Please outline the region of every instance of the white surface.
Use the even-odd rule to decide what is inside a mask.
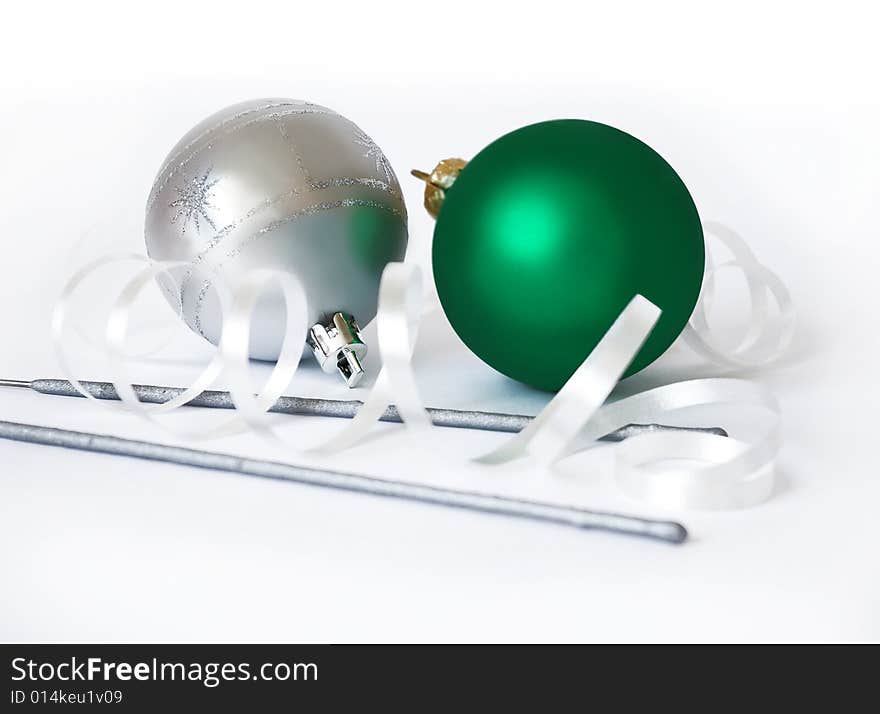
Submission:
[[[350,8],[252,3],[244,7],[154,2],[126,16],[118,3],[87,12],[78,5],[7,9],[3,24],[12,30],[0,48],[0,114],[3,259],[0,263],[1,377],[26,378],[58,375],[49,350],[48,318],[55,294],[75,263],[116,244],[137,248],[140,216],[153,175],[168,149],[190,126],[223,105],[254,96],[287,96],[320,102],[353,118],[383,147],[404,182],[411,219],[411,258],[425,262],[432,224],[420,208],[420,186],[405,173],[448,155],[470,156],[501,133],[533,121],[566,115],[601,120],[632,132],[659,150],[684,177],[704,218],[726,221],[747,237],[758,255],[789,283],[802,323],[791,358],[775,369],[749,375],[774,390],[782,403],[786,437],[776,497],[758,508],[725,514],[672,513],[689,525],[693,540],[680,547],[164,465],[7,442],[0,442],[0,640],[420,641],[425,640],[880,640],[880,490],[870,422],[876,415],[878,141],[877,52],[866,4],[843,2],[811,10],[802,4],[618,3],[544,3],[510,13],[509,4],[354,3]],[[617,492],[607,473],[607,450],[576,456],[555,476],[518,466],[489,474],[465,462],[505,436],[438,429],[429,444],[391,433],[332,459],[329,465],[375,474],[645,513]],[[547,397],[509,382],[468,355],[439,314],[428,322],[418,352],[421,381],[429,404],[535,413]],[[0,418],[167,441],[162,431],[87,402],[0,389]],[[618,389],[621,394],[682,378],[719,373],[678,348]],[[343,397],[343,388],[308,365],[290,391]],[[307,443],[340,427],[336,422],[290,418],[284,429]],[[202,447],[286,458],[257,441],[244,437]],[[188,370],[170,363],[142,377],[174,384]],[[84,231],[98,223],[95,243],[76,246]]]

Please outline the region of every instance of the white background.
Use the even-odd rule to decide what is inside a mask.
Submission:
[[[634,134],[661,151],[688,184],[703,217],[734,226],[791,287],[802,321],[792,353],[779,367],[745,375],[771,388],[782,403],[785,431],[777,493],[764,505],[740,512],[659,514],[615,491],[605,449],[573,458],[552,476],[521,465],[489,474],[465,461],[505,439],[500,435],[444,430],[427,443],[389,432],[324,464],[360,472],[682,519],[693,538],[681,547],[177,467],[8,442],[0,443],[0,640],[217,641],[880,640],[880,484],[874,459],[877,343],[876,299],[878,174],[880,160],[876,25],[867,3],[550,2],[154,3],[12,4],[4,10],[0,65],[0,236],[0,377],[27,379],[59,374],[50,350],[49,315],[55,296],[77,261],[112,247],[139,247],[143,204],[165,152],[195,123],[229,103],[265,95],[317,101],[351,117],[383,147],[402,180],[411,217],[410,259],[426,262],[432,227],[408,170],[450,155],[471,156],[496,137],[526,123],[565,116],[602,120]],[[417,359],[426,399],[430,404],[535,413],[548,398],[499,376],[470,355],[437,314],[427,323]],[[80,401],[0,389],[0,418],[173,442],[162,430]],[[677,346],[658,363],[618,388],[621,394],[684,378],[722,373]],[[309,365],[290,387],[293,392],[345,398],[344,389]],[[303,444],[329,434],[340,424],[290,417],[284,429]],[[302,461],[245,436],[202,447]],[[179,384],[188,368],[172,362],[142,373],[143,378]],[[82,377],[107,376],[85,366]],[[742,297],[731,284],[731,306]]]

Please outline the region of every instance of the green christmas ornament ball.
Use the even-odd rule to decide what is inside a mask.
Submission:
[[[601,123],[579,120],[554,120],[527,126],[499,138],[467,163],[460,160],[443,161],[431,175],[413,172],[427,181],[426,206],[437,217],[432,248],[433,273],[440,300],[451,325],[466,345],[487,364],[513,379],[546,390],[558,390],[593,349],[625,306],[638,293],[663,309],[657,325],[626,372],[627,377],[652,363],[671,345],[685,327],[698,298],[704,271],[704,239],[699,215],[687,188],[672,167],[653,149],[627,133]]]

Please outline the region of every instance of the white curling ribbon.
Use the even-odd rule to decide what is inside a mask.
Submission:
[[[542,412],[524,430],[476,461],[496,466],[528,455],[546,466],[594,443],[597,438],[628,424],[657,421],[665,411],[699,405],[723,403],[757,406],[770,414],[773,422],[762,437],[750,442],[703,433],[665,431],[638,435],[615,445],[615,479],[627,495],[663,507],[723,509],[747,506],[762,501],[772,493],[774,460],[779,447],[778,407],[770,394],[756,385],[736,379],[702,379],[671,384],[602,406],[660,317],[660,309],[641,296],[635,296],[596,347]],[[250,430],[275,441],[282,441],[266,415],[296,373],[307,328],[305,297],[299,284],[290,274],[269,270],[254,271],[235,286],[224,286],[215,275],[224,315],[220,342],[214,358],[185,392],[165,404],[143,404],[137,399],[127,372],[125,347],[130,312],[142,289],[178,263],[152,263],[143,256],[102,257],[76,273],[66,287],[53,315],[53,342],[64,374],[82,395],[95,400],[71,373],[63,346],[64,327],[71,295],[92,272],[116,260],[140,260],[148,263],[123,290],[112,308],[105,337],[114,384],[126,410],[162,426],[178,437],[210,437]],[[715,266],[709,257],[701,298],[682,339],[707,359],[726,366],[753,366],[778,358],[793,334],[794,313],[789,294],[777,276],[759,264],[741,238],[723,226],[707,223],[707,231],[719,237],[734,255],[734,260]],[[395,404],[410,433],[430,429],[430,420],[421,400],[411,363],[423,310],[419,269],[410,264],[390,263],[382,274],[377,318],[378,346],[383,365],[374,385],[354,419],[330,439],[304,451],[325,454],[351,447],[364,437],[391,404]],[[247,372],[251,316],[263,289],[275,282],[281,287],[287,306],[287,323],[281,353],[263,389],[254,395]],[[714,296],[716,272],[733,267],[743,271],[751,299],[750,330],[732,354],[715,346],[707,317]],[[226,376],[237,413],[218,427],[206,430],[183,430],[161,423],[155,417],[178,408],[222,377]],[[669,460],[700,462],[698,467],[669,466]],[[776,301],[778,315],[772,318],[767,297]]]
[[[480,463],[499,464],[530,454],[546,465],[563,456],[583,428],[601,406],[637,353],[659,318],[661,309],[638,294],[624,309],[594,349],[545,408],[521,431],[499,448],[477,459]]]
[[[251,272],[236,288],[233,307],[224,319],[219,351],[226,368],[225,374],[232,385],[229,390],[242,418],[255,432],[300,451],[329,454],[352,446],[365,436],[394,400],[402,418],[410,428],[430,428],[430,420],[421,402],[412,368],[412,354],[417,338],[421,305],[421,274],[416,266],[391,262],[383,272],[379,288],[378,341],[383,365],[372,390],[354,418],[331,438],[307,449],[291,445],[275,431],[267,418],[267,412],[282,394],[295,373],[300,361],[303,344],[295,337],[306,333],[306,298],[298,281],[289,274],[267,270]],[[281,352],[263,393],[253,396],[248,379],[248,345],[253,311],[262,292],[270,282],[278,282],[284,290],[288,320]]]
[[[128,319],[138,295],[146,284],[152,284],[151,278],[181,264],[155,264],[144,256],[136,254],[112,254],[91,262],[76,272],[67,283],[54,307],[51,326],[54,353],[64,376],[82,396],[106,407],[131,411],[151,421],[153,414],[171,411],[184,404],[212,385],[222,370],[222,362],[215,358],[186,390],[175,398],[162,404],[144,404],[139,401],[133,391],[131,383],[124,382],[125,359],[134,355],[124,353],[124,344],[126,340]],[[94,397],[74,375],[66,355],[64,336],[71,307],[72,296],[91,275],[103,267],[118,263],[131,261],[147,263],[147,267],[141,270],[124,288],[115,302],[108,319],[103,347],[110,363],[111,377],[122,404],[109,403]]]
[[[594,443],[600,437],[629,424],[660,421],[664,412],[706,404],[729,404],[761,409],[769,415],[769,425],[762,437],[747,443],[733,437],[682,431],[663,431],[632,436],[615,446],[615,479],[620,488],[633,498],[658,506],[679,509],[725,509],[746,507],[766,500],[773,492],[775,458],[780,447],[779,410],[774,398],[760,386],[739,379],[707,379],[687,381],[656,388],[605,406],[601,406],[642,345],[659,317],[659,309],[639,296],[628,305],[590,355],[540,414],[521,432],[499,448],[477,460],[485,464],[500,464],[529,455],[546,466]],[[682,339],[702,356],[723,366],[752,367],[772,362],[783,354],[793,337],[795,314],[790,295],[780,279],[756,259],[743,240],[733,231],[717,223],[709,223],[706,231],[719,237],[735,258],[716,267],[707,251],[708,264],[701,297]],[[748,285],[751,307],[748,333],[731,353],[715,346],[707,315],[714,297],[716,272],[734,267],[742,271]],[[772,317],[767,297],[775,299],[778,315]],[[699,466],[677,467],[682,461],[699,462]]]
[[[224,315],[218,350],[229,385],[229,391],[238,415],[247,427],[266,438],[281,440],[267,421],[267,412],[283,394],[298,367],[302,354],[302,337],[307,331],[307,303],[301,284],[290,274],[279,271],[263,269],[251,271],[235,287],[233,300],[228,313]],[[258,394],[254,394],[249,378],[249,354],[252,314],[266,287],[273,284],[281,288],[285,303],[286,321],[282,343],[277,360],[263,388]]]
[[[759,406],[771,415],[771,424],[760,438],[751,443],[712,434],[688,432],[657,432],[638,435],[619,444],[615,454],[616,483],[630,496],[665,508],[719,510],[753,506],[769,498],[773,491],[775,475],[775,458],[780,447],[779,414],[778,407],[771,395],[757,385],[743,380],[723,379],[676,383],[668,386],[687,402],[690,390],[706,392],[703,403],[726,403]],[[682,468],[668,465],[684,459],[701,462],[705,466]],[[663,463],[662,469],[650,468],[650,464]]]
[[[707,265],[701,294],[689,323],[682,334],[683,341],[696,352],[711,362],[724,366],[738,368],[750,368],[766,365],[778,359],[788,349],[794,333],[796,320],[794,306],[787,288],[779,277],[759,263],[745,241],[733,230],[717,222],[708,222],[703,225],[706,234],[717,236],[733,255],[733,259],[716,266],[707,249]],[[708,322],[708,313],[715,299],[716,274],[723,269],[739,268],[746,280],[750,301],[749,329],[738,346],[732,349],[718,346]],[[776,302],[778,313],[774,319],[769,309],[768,296]]]
[[[551,401],[529,425],[501,447],[476,460],[496,466],[529,455],[545,467],[595,443],[598,438],[629,424],[657,421],[662,413],[684,408],[710,404],[740,404],[760,407],[771,414],[772,422],[763,436],[751,444],[730,437],[684,431],[667,431],[639,434],[615,445],[615,475],[618,486],[631,497],[661,507],[680,509],[720,509],[739,508],[760,503],[772,494],[774,479],[773,463],[779,447],[778,407],[772,396],[757,384],[735,379],[702,379],[664,385],[602,407],[604,402],[649,335],[660,316],[660,309],[640,295],[630,302],[593,351]],[[670,467],[670,462],[679,463],[683,460],[699,462],[701,466]]]
[[[733,437],[687,431],[663,431],[643,433],[625,440],[615,446],[615,476],[618,484],[629,496],[662,507],[680,509],[717,509],[740,508],[760,503],[772,494],[774,481],[774,462],[780,446],[779,408],[774,397],[760,385],[741,379],[711,378],[685,381],[662,386],[625,398],[602,407],[579,434],[569,453],[594,443],[597,438],[629,423],[643,423],[661,420],[664,413],[695,406],[723,404],[764,411],[769,417],[764,432],[753,441],[745,442]],[[701,462],[700,466],[677,467],[682,460]]]
[[[215,384],[221,375],[235,369],[236,363],[234,350],[218,351],[198,376],[181,394],[161,404],[143,403],[136,397],[126,361],[134,356],[124,350],[128,337],[128,326],[135,302],[145,287],[154,285],[158,276],[172,269],[190,267],[189,262],[156,262],[136,254],[119,254],[104,257],[90,263],[74,274],[63,290],[53,312],[52,325],[53,346],[64,377],[85,397],[107,408],[121,409],[159,426],[176,437],[190,439],[205,439],[242,433],[253,427],[253,415],[246,409],[250,404],[241,399],[243,405],[229,418],[210,428],[186,429],[170,425],[156,417],[175,410]],[[89,393],[73,373],[66,356],[64,336],[73,295],[90,276],[104,266],[135,260],[146,264],[123,288],[112,306],[106,325],[103,348],[109,363],[110,377],[121,403],[97,399]],[[282,371],[289,368],[289,361],[279,361],[261,395],[260,403],[274,404],[284,388]],[[214,282],[225,316],[231,301],[223,282]],[[235,320],[224,321],[224,328],[234,333],[238,325]],[[240,287],[233,310],[248,295]],[[239,395],[241,380],[234,380]],[[297,314],[293,304],[288,315]],[[253,278],[266,280],[268,276],[260,275]],[[247,331],[243,347],[247,349]],[[304,311],[300,322],[305,324]],[[297,348],[299,355],[302,348],[300,344]]]
[[[382,366],[372,389],[350,424],[316,451],[331,452],[348,448],[364,437],[391,404],[395,404],[404,423],[411,429],[425,430],[432,425],[420,397],[412,369],[412,356],[417,339],[422,307],[421,279],[418,267],[405,263],[389,263],[383,272],[380,284],[377,318],[377,334]]]
[[[176,262],[155,262],[136,254],[120,254],[101,257],[76,272],[65,286],[53,312],[52,327],[53,347],[63,375],[83,396],[107,408],[122,409],[156,425],[178,438],[195,439],[215,438],[250,431],[299,451],[329,453],[350,447],[366,435],[393,401],[406,424],[413,428],[430,428],[430,420],[421,402],[412,369],[412,354],[417,338],[422,306],[420,271],[415,266],[394,262],[385,267],[380,285],[378,324],[380,353],[384,364],[375,384],[355,418],[330,439],[308,449],[292,445],[276,433],[268,419],[268,413],[295,375],[302,353],[302,337],[308,328],[306,297],[299,282],[289,273],[267,269],[251,271],[231,288],[215,275],[211,282],[218,291],[223,317],[221,337],[213,359],[181,394],[162,404],[142,403],[135,393],[126,360],[133,356],[125,352],[130,316],[141,291],[162,273],[191,264]],[[108,358],[111,380],[122,404],[93,397],[75,376],[67,358],[64,337],[73,295],[94,272],[108,265],[132,260],[147,263],[123,288],[111,308],[102,347]],[[262,390],[254,395],[249,378],[249,344],[253,311],[263,291],[272,283],[281,287],[285,302],[286,322],[280,354]],[[210,428],[183,429],[156,418],[175,410],[215,384],[223,375],[227,378],[228,390],[236,409],[231,417]]]

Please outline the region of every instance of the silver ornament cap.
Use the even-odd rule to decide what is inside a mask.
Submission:
[[[327,322],[314,325],[309,331],[308,342],[312,349],[317,360],[324,372],[329,373],[338,370],[350,388],[357,386],[365,374],[360,361],[367,353],[367,346],[362,340],[358,326],[351,315],[337,312]]]
[[[308,334],[302,335],[304,352],[314,354],[324,371],[341,373],[351,387],[361,378],[366,350],[358,328],[376,317],[380,277],[386,263],[403,259],[407,242],[406,210],[397,178],[382,150],[354,123],[330,109],[308,102],[285,99],[261,99],[233,105],[205,119],[177,142],[157,174],[147,205],[145,227],[146,252],[155,260],[189,262],[187,268],[176,268],[159,280],[167,298],[193,331],[217,345],[222,331],[222,310],[214,281],[221,280],[232,286],[251,270],[266,268],[287,271],[302,284],[308,304]],[[272,288],[261,297],[252,315],[249,354],[253,359],[276,360],[284,337],[286,310],[282,290]]]

